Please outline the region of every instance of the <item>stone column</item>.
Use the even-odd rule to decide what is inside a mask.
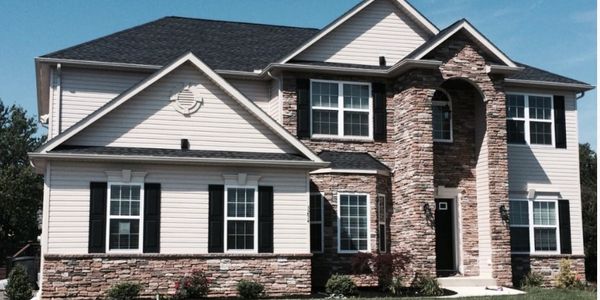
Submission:
[[[434,276],[436,267],[435,244],[435,229],[433,219],[428,219],[424,211],[423,206],[428,205],[433,215],[435,211],[433,172],[432,113],[429,100],[435,91],[423,83],[427,81],[421,73],[413,73],[398,79],[394,88],[393,104],[395,109],[393,123],[394,129],[392,138],[394,153],[393,173],[392,182],[392,201],[393,211],[390,222],[391,244],[392,252],[404,252],[410,254],[412,270],[419,273]]]

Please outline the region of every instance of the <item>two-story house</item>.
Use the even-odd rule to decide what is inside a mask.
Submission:
[[[96,298],[117,282],[138,281],[144,285],[143,295],[174,293],[176,279],[200,268],[212,279],[211,296],[235,295],[235,285],[242,277],[263,283],[268,295],[308,294],[335,273],[349,273],[351,258],[358,252],[409,254],[410,272],[442,277],[457,275],[508,286],[531,270],[542,272],[550,284],[562,258],[569,258],[578,274],[583,274],[583,247],[578,165],[577,100],[591,85],[513,61],[464,18],[441,31],[404,0],[364,0],[323,29],[314,29],[172,17],[167,17],[36,58],[36,69],[39,113],[48,125],[48,141],[30,156],[37,170],[44,175],[42,297],[47,298]]]

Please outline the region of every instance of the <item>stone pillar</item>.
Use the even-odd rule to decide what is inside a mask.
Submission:
[[[490,228],[492,252],[492,266],[493,276],[499,285],[512,286],[512,281],[510,235],[509,224],[503,220],[500,211],[501,207],[509,208],[508,191],[508,162],[507,151],[505,95],[501,84],[502,80],[498,79],[484,86],[483,92],[486,98],[486,117],[488,157],[489,183],[490,223]]]
[[[433,218],[435,211],[433,172],[432,113],[429,101],[435,90],[423,84],[425,80],[421,73],[414,73],[406,77],[399,78],[394,88],[393,105],[395,109],[393,123],[394,129],[392,138],[394,153],[393,173],[392,182],[392,205],[393,211],[390,222],[391,244],[391,252],[404,252],[410,254],[413,271],[428,275],[435,276],[436,265],[435,246],[435,230]],[[429,220],[423,208],[428,205],[432,214]]]

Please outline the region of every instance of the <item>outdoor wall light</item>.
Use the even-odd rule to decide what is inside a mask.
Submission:
[[[510,220],[510,217],[509,212],[505,205],[501,205],[499,208],[500,216],[501,214],[501,219],[507,224],[509,224]]]

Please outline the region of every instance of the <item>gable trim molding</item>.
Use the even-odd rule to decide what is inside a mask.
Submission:
[[[312,161],[315,162],[323,162],[315,153],[303,144],[250,100],[248,99],[230,84],[211,69],[191,52],[188,52],[126,91],[110,101],[105,105],[72,126],[52,139],[35,151],[39,153],[47,153],[107,114],[115,109],[125,102],[138,94],[142,91],[180,66],[187,62],[192,63],[212,81],[220,87],[244,108],[252,114],[279,136]]]
[[[509,67],[514,68],[520,67],[517,65],[498,48],[474,27],[465,19],[462,19],[455,24],[454,27],[449,30],[438,37],[436,41],[413,54],[409,55],[411,59],[421,59],[455,34],[460,30],[463,29],[479,43],[479,44]]]
[[[376,1],[385,1],[383,0],[365,0],[359,3],[344,14],[330,23],[325,27],[316,35],[310,39],[288,55],[281,59],[278,63],[282,64],[286,63],[317,42],[357,14]],[[420,13],[417,10],[404,0],[389,0],[408,13],[410,17],[414,19],[418,24],[432,35],[435,35],[439,33],[439,29],[425,17]]]

